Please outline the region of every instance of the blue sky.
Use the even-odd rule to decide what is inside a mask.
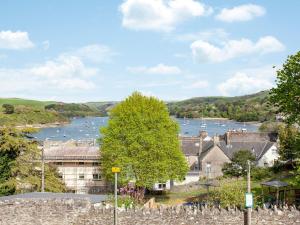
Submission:
[[[152,95],[165,100],[177,100],[200,96],[233,96],[257,92],[274,86],[276,68],[280,68],[286,57],[299,51],[300,29],[297,29],[300,21],[300,2],[296,0],[282,1],[208,1],[186,0],[149,0],[103,1],[91,0],[87,1],[55,0],[48,1],[32,0],[23,1],[9,0],[0,2],[0,78],[1,82],[0,97],[15,97],[72,102],[121,100],[134,91],[140,91],[146,95]]]

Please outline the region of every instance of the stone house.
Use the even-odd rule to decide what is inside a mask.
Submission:
[[[200,177],[207,177],[214,178],[222,175],[222,168],[224,163],[230,162],[235,152],[242,150],[247,150],[251,152],[255,157],[257,166],[266,167],[271,167],[279,157],[277,147],[277,136],[274,134],[255,132],[229,131],[221,136],[215,136],[211,142],[207,147],[203,147],[203,151],[201,153],[199,157],[200,171]]]
[[[91,143],[87,143],[72,141],[66,142],[45,142],[43,149],[44,153],[44,158],[45,162],[56,166],[61,178],[64,182],[69,192],[72,192],[80,194],[98,194],[107,191],[108,186],[101,174],[99,163],[99,146],[96,146]]]

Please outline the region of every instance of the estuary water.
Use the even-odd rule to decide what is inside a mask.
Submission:
[[[107,125],[108,117],[87,117],[83,118],[73,118],[70,124],[59,126],[58,127],[42,128],[38,133],[34,134],[35,138],[39,140],[67,140],[72,139],[76,140],[89,139],[96,139],[100,136],[99,132],[99,128]],[[182,119],[174,118],[180,126],[180,134],[187,136],[197,136],[202,129],[208,132],[209,136],[212,136],[216,134],[223,134],[229,130],[238,130],[243,129],[249,131],[257,131],[258,126],[253,124],[246,124],[228,120],[224,120],[208,119],[204,120],[198,119]]]

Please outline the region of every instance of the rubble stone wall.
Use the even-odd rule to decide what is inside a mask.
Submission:
[[[70,225],[109,225],[113,224],[113,208],[103,205],[100,203],[93,204],[87,200],[61,199],[25,199],[16,199],[0,202],[0,225],[41,225]],[[125,225],[191,225],[195,224],[202,225],[219,225],[223,224],[232,225],[242,225],[244,221],[244,212],[237,209],[199,208],[184,207],[178,206],[177,207],[153,209],[118,209],[118,225]],[[293,207],[284,207],[280,209],[257,209],[252,211],[252,224],[273,225],[281,224],[288,225],[300,224],[300,211]]]

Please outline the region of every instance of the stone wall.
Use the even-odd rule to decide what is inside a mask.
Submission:
[[[65,225],[69,224],[80,225],[94,225],[99,224],[108,225],[113,224],[113,208],[103,205],[99,203],[93,204],[87,200],[75,200],[71,199],[55,200],[30,199],[22,200],[14,199],[0,202],[0,225],[18,225],[22,224],[31,225],[38,225],[42,224],[49,225]],[[119,209],[118,216],[119,225],[162,225],[166,224],[171,225],[191,225],[195,224],[204,225],[219,225],[223,224],[232,225],[239,225],[243,224],[244,218],[244,212],[237,209],[231,209],[203,208],[182,207],[178,206],[173,208],[147,209],[133,209],[127,210],[123,209]],[[252,215],[252,224],[275,225],[283,224],[285,225],[300,224],[300,211],[292,207],[285,207],[281,209],[263,209],[253,210]]]

